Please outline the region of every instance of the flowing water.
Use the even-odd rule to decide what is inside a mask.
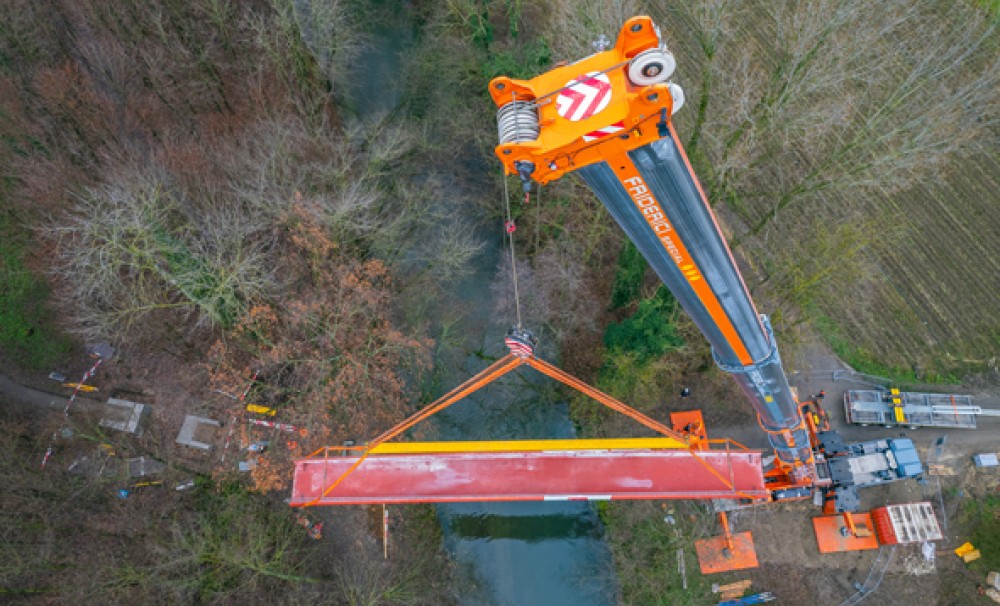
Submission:
[[[440,505],[438,511],[446,548],[456,565],[456,591],[462,604],[507,606],[527,604],[597,606],[614,603],[616,588],[609,551],[602,537],[602,527],[591,505],[578,502],[541,502],[533,503],[469,503]],[[543,388],[547,380],[530,369],[520,369],[439,414],[436,423],[442,439],[464,440],[572,437],[574,432],[565,405]],[[453,299],[440,303],[459,319],[446,332],[435,335],[441,344],[436,365],[441,393],[460,383],[506,353],[502,338],[512,319],[494,316],[495,300],[491,291],[501,254],[506,254],[499,225],[476,234],[487,244],[476,259],[469,275],[450,287]],[[363,117],[391,111],[400,102],[402,57],[415,41],[411,11],[405,6],[390,20],[382,20],[372,32],[368,48],[360,59],[357,74],[364,74],[348,93],[349,103]],[[454,211],[478,212],[475,205],[462,204],[457,200],[440,200]],[[484,217],[470,216],[469,222],[482,225]]]
[[[464,605],[492,604],[601,605],[614,603],[615,586],[608,549],[602,538],[602,528],[590,504],[578,502],[534,502],[530,503],[476,503],[446,504],[438,507],[445,538],[445,546],[457,564],[458,592]],[[465,440],[573,437],[573,430],[564,403],[552,399],[543,387],[548,380],[529,369],[519,369],[441,413],[439,427],[444,438]],[[454,344],[437,360],[447,386],[454,386],[485,367],[491,359],[506,353],[501,339],[508,325],[490,314],[495,304],[488,285],[493,281],[499,255],[504,253],[498,235],[477,261],[477,270],[459,285],[459,307],[467,312],[453,332],[463,335],[461,344]]]

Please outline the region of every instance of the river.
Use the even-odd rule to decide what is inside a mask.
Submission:
[[[539,502],[535,503],[478,503],[448,504],[437,507],[446,549],[455,563],[456,592],[462,605],[495,605],[600,606],[614,604],[617,589],[609,550],[603,539],[603,529],[592,506],[584,502]],[[551,390],[539,390],[540,375],[529,369],[520,369],[438,415],[437,427],[443,439],[463,440],[573,437],[574,431],[564,402],[550,400]],[[494,281],[501,254],[505,254],[500,226],[479,227],[477,235],[486,245],[474,261],[472,271],[447,290],[456,294],[440,305],[451,310],[460,310],[461,319],[449,329],[447,344],[439,347],[436,365],[441,393],[460,383],[506,353],[502,338],[512,319],[494,316],[495,304],[490,286]],[[391,21],[382,20],[370,33],[369,42],[356,70],[367,77],[356,80],[348,94],[348,102],[362,117],[391,111],[400,103],[401,57],[415,42],[413,16],[405,3]],[[444,199],[438,203],[473,214],[478,207]],[[485,225],[484,216],[466,217],[472,225]]]

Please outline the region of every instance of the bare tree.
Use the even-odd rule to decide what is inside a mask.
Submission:
[[[512,265],[509,251],[501,257],[491,290],[495,303],[494,310],[496,317],[514,326],[517,322],[519,311],[522,325],[536,333],[548,325],[548,321],[552,314],[552,302],[545,290],[539,287],[539,282],[531,265],[525,258],[517,258],[516,265]],[[515,272],[516,274],[516,292],[515,289]]]
[[[596,51],[592,45],[602,34],[613,43],[613,38],[626,20],[641,13],[637,0],[587,0],[582,2],[569,0],[561,0],[550,4],[548,8],[548,28],[555,56],[560,59],[573,59],[591,54]]]
[[[881,281],[874,259],[876,254],[904,236],[906,228],[899,224],[889,228],[883,226],[889,221],[882,216],[855,216],[831,226],[824,218],[816,217],[803,226],[803,231],[815,235],[810,238],[789,238],[769,245],[776,248],[773,260],[761,268],[761,280],[754,286],[753,291],[765,289],[772,294],[776,303],[773,307],[772,322],[779,323],[789,319],[787,314],[805,308],[824,294],[833,295],[839,286],[845,284],[870,284],[871,289],[854,288],[852,296],[857,304],[870,293],[876,292]]]
[[[352,26],[346,4],[343,0],[301,1],[275,0],[273,4],[276,10],[283,18],[287,19],[286,12],[292,12],[302,40],[309,49],[334,94],[345,84],[352,62],[363,49],[363,40],[357,28]]]
[[[272,450],[260,459],[252,475],[256,490],[268,491],[283,487],[291,476],[291,459],[347,438],[362,439],[389,428],[408,413],[415,397],[407,378],[419,376],[427,366],[430,341],[403,333],[390,321],[394,299],[391,270],[378,260],[359,261],[341,254],[342,247],[328,237],[315,216],[296,204],[294,221],[287,227],[285,255],[299,261],[286,265],[291,285],[275,305],[255,305],[236,325],[233,330],[214,344],[210,353],[211,382],[229,393],[251,367],[259,372],[263,401],[282,410],[283,420],[308,431],[291,446]]]
[[[554,331],[557,339],[561,339],[571,332],[597,330],[599,318],[606,306],[604,299],[605,293],[596,285],[601,284],[593,274],[593,270],[584,263],[583,243],[570,238],[562,238],[550,242],[531,259],[538,288],[543,292],[544,299],[552,302],[547,320]]]
[[[428,237],[420,242],[419,238],[415,257],[410,260],[420,264],[437,282],[448,282],[467,275],[472,269],[471,262],[482,250],[484,243],[476,234],[469,223],[454,216],[443,220],[428,230]]]
[[[714,201],[722,200],[745,221],[749,236],[759,235],[783,210],[817,200],[820,194],[835,191],[899,190],[930,176],[989,138],[997,119],[1000,54],[995,41],[997,22],[984,11],[964,2],[893,0],[873,4],[859,0],[823,0],[819,2],[735,3],[719,0],[679,4],[665,14],[695,28],[697,44],[703,52],[701,81],[689,90],[697,101],[689,148]]]
[[[272,292],[278,284],[267,256],[270,244],[266,232],[239,208],[220,204],[204,209],[194,208],[159,175],[130,172],[103,187],[87,188],[77,199],[77,207],[49,230],[59,241],[59,263],[55,271],[59,282],[66,290],[81,332],[91,337],[106,337],[129,333],[138,323],[155,316],[157,311],[170,310],[193,319],[195,325],[227,325],[239,317],[250,303]]]
[[[440,196],[448,190],[436,175],[415,175],[411,159],[421,143],[418,131],[413,127],[383,115],[362,121],[348,121],[342,128],[295,118],[273,121],[261,121],[239,138],[218,150],[226,185],[220,195],[234,197],[263,222],[282,222],[287,215],[292,200],[302,200],[337,242],[364,246],[383,259],[399,260],[407,250],[430,242],[445,241],[450,249],[456,240],[449,235],[456,220],[454,213],[444,216],[431,201],[433,196]],[[428,236],[427,230],[439,232]]]

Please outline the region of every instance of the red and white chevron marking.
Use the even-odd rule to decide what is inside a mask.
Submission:
[[[567,83],[556,99],[557,113],[562,117],[571,121],[578,121],[586,119],[604,110],[608,105],[612,96],[610,80],[606,74],[598,72],[591,72],[574,79]]]
[[[509,337],[505,337],[505,344],[513,355],[519,358],[527,358],[533,356],[533,348],[528,344],[522,341],[508,336]]]
[[[589,142],[624,130],[624,121],[620,121],[610,125],[590,132],[586,134],[582,137],[585,142]]]

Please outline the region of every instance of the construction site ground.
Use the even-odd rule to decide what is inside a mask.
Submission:
[[[842,399],[845,389],[870,387],[852,373],[818,340],[807,339],[787,353],[791,381],[803,399],[823,389],[826,393],[825,405],[834,426],[849,442],[904,434],[913,439],[926,463],[938,437],[947,436],[944,450],[936,462],[947,475],[928,476],[926,483],[907,481],[861,491],[864,510],[887,504],[926,501],[934,504],[945,539],[938,543],[935,562],[925,562],[918,545],[898,546],[879,588],[863,601],[867,604],[988,604],[990,600],[976,593],[976,585],[984,582],[951,552],[969,538],[961,513],[968,502],[999,491],[1000,469],[974,469],[972,454],[997,451],[1000,443],[1000,418],[982,418],[977,430],[905,430],[845,425]],[[786,604],[840,604],[856,593],[856,584],[864,584],[879,551],[819,555],[810,519],[820,512],[808,501],[780,505],[761,505],[731,513],[732,532],[752,531],[760,565],[758,569],[712,575],[710,582],[723,583],[753,579],[751,592],[770,591]],[[134,445],[176,467],[207,472],[210,466],[206,456],[173,443],[185,414],[196,414],[224,421],[233,406],[226,397],[205,393],[203,378],[184,371],[192,366],[179,356],[164,353],[159,360],[118,360],[103,367],[94,381],[102,390],[77,402],[73,415],[94,415],[111,391],[153,404],[153,414],[145,434]],[[57,385],[37,376],[9,379],[0,376],[0,392],[12,403],[20,403],[44,431],[59,422],[65,399]],[[327,540],[336,543],[372,542],[366,552],[379,559],[380,528],[377,523],[351,523],[340,516],[356,514],[327,509],[309,514],[326,522]],[[709,425],[709,437],[730,437],[752,448],[768,449],[765,437],[755,424],[745,422],[745,413],[734,406],[731,419],[738,424]],[[952,390],[973,395],[978,406],[1000,409],[1000,388],[986,380],[973,390],[962,386],[934,386],[935,391]],[[405,508],[393,509],[393,527],[407,524]],[[689,403],[694,407],[710,408],[712,403],[699,401],[696,387]],[[58,464],[66,464],[74,449],[68,445],[59,455]],[[343,530],[367,525],[368,533],[348,535]],[[216,451],[225,435],[221,430],[216,437]],[[834,370],[845,370],[834,380]],[[43,389],[22,387],[26,383]],[[693,562],[688,567],[696,575]]]
[[[217,466],[226,431],[214,432],[211,453],[176,444],[175,438],[187,413],[226,421],[232,408],[225,397],[203,393],[204,377],[181,371],[192,366],[171,355],[165,355],[146,370],[132,363],[109,364],[92,382],[100,386],[98,391],[74,400],[68,425],[85,433],[96,428],[109,392],[154,405],[142,435],[136,436],[108,430],[101,435],[112,447],[111,454],[98,448],[92,436],[61,438],[49,466],[75,469],[103,485],[109,496],[125,483],[122,468],[124,459],[142,454],[166,463],[166,469],[150,479],[163,484],[133,492],[127,502],[146,513],[168,511],[186,494],[179,487],[193,482],[198,474],[210,474]],[[300,586],[290,600],[302,595],[311,603],[324,600],[331,585],[334,593],[370,596],[375,602],[398,591],[436,596],[438,603],[453,603],[450,585],[451,566],[440,547],[441,538],[433,508],[425,505],[389,508],[389,545],[383,545],[383,510],[378,506],[337,508],[329,507],[300,510],[287,507],[284,492],[271,494],[272,506],[300,523],[321,524],[322,533],[310,555],[307,573],[324,579]],[[0,405],[6,417],[27,424],[39,435],[46,435],[61,425],[69,391],[44,377],[0,375]],[[230,449],[230,461],[238,459],[238,446]],[[124,553],[136,546],[123,545]],[[146,507],[155,498],[156,506]]]
[[[844,390],[871,388],[870,378],[854,376],[822,343],[810,340],[790,352],[790,380],[803,399],[822,390],[826,391],[825,406],[833,426],[849,442],[904,435],[914,441],[924,462],[934,458],[935,441],[946,435],[945,444],[937,463],[947,475],[926,475],[926,483],[908,480],[861,490],[862,511],[889,504],[928,501],[933,504],[945,539],[937,543],[935,562],[926,562],[918,545],[899,545],[879,587],[862,601],[868,605],[927,604],[950,605],[993,603],[976,591],[986,580],[973,572],[951,551],[969,539],[969,527],[962,513],[969,501],[1000,493],[1000,468],[976,469],[972,461],[972,454],[1000,451],[1000,418],[982,417],[976,430],[905,429],[846,425],[842,403]],[[858,593],[855,584],[865,584],[879,550],[826,554],[819,554],[811,519],[821,512],[809,500],[781,505],[767,504],[730,513],[732,531],[752,531],[760,564],[757,570],[719,574],[718,584],[748,578],[754,580],[753,591],[770,591],[779,597],[778,604],[840,604]],[[731,437],[755,449],[768,447],[757,427],[743,425],[735,427],[709,427],[709,437]],[[935,385],[928,390],[972,394],[977,405],[987,408],[1000,408],[1000,390],[985,384],[974,391],[962,386]],[[844,371],[834,380],[834,370]]]

